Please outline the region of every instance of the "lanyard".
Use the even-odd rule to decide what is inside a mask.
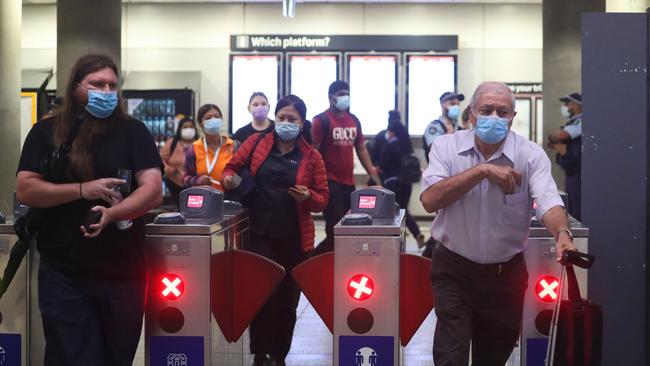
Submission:
[[[207,140],[203,136],[203,140],[205,152],[205,160],[206,162],[207,174],[209,177],[214,168],[218,159],[218,157],[220,150],[221,145],[216,149],[212,162],[209,161],[209,157],[208,146]]]

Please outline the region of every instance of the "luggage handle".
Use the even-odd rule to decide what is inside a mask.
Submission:
[[[595,260],[595,256],[592,254],[584,253],[576,251],[564,251],[561,262],[564,265],[574,265],[584,269],[588,269],[591,268]]]
[[[564,251],[561,262],[563,269],[560,281],[560,290],[561,292],[566,279],[568,283],[567,293],[570,303],[577,306],[582,304],[582,300],[579,287],[573,266],[575,265],[581,268],[588,269],[592,266],[595,260],[595,256],[591,254],[583,253],[576,251]],[[562,302],[561,293],[556,300],[553,313],[545,362],[545,366],[550,366],[554,364],[557,338],[557,331],[559,318],[560,308]]]

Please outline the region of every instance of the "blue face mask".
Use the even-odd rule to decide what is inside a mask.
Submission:
[[[340,110],[340,111],[344,111],[348,109],[350,105],[350,96],[348,95],[344,95],[336,97],[336,102],[335,104],[336,108]]]
[[[280,121],[275,123],[275,131],[281,140],[286,141],[295,139],[299,135],[300,131],[300,126],[297,124],[289,122],[284,122]]]
[[[500,142],[505,139],[509,131],[508,124],[508,119],[491,116],[476,116],[477,120],[475,131],[478,137],[487,144],[495,144]]]
[[[205,121],[204,122],[203,129],[206,134],[211,135],[216,135],[220,133],[223,125],[223,120],[219,118],[211,118]]]
[[[103,119],[109,117],[113,112],[116,108],[118,103],[118,97],[116,91],[105,92],[101,92],[96,90],[88,90],[88,102],[85,108],[87,112],[97,118]]]
[[[455,120],[457,119],[460,114],[460,108],[458,105],[454,105],[449,107],[448,108],[447,115],[450,119]]]

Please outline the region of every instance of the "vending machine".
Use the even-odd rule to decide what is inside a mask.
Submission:
[[[200,72],[154,72],[132,71],[126,75],[123,86],[123,96],[127,104],[126,108],[128,114],[142,121],[150,131],[158,148],[162,148],[167,140],[175,134],[180,115],[187,116],[195,116],[195,109],[196,91],[200,89]]]

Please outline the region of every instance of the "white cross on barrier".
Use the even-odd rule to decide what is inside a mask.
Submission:
[[[539,297],[542,298],[546,297],[547,295],[551,297],[554,301],[557,297],[557,294],[555,290],[559,285],[558,281],[554,281],[550,284],[547,283],[545,279],[540,280],[540,284],[543,288],[543,290],[539,293]]]
[[[368,282],[368,278],[364,276],[363,276],[360,281],[360,282],[351,281],[349,286],[357,290],[356,291],[354,295],[354,299],[359,299],[363,293],[368,294],[366,295],[371,295],[373,290],[370,288],[366,287],[366,286]]]
[[[181,295],[181,292],[176,288],[181,282],[180,278],[176,277],[173,281],[171,281],[166,277],[164,277],[162,281],[165,286],[166,284],[166,289],[162,292],[163,296],[167,296],[170,292],[174,294],[177,297]]]

